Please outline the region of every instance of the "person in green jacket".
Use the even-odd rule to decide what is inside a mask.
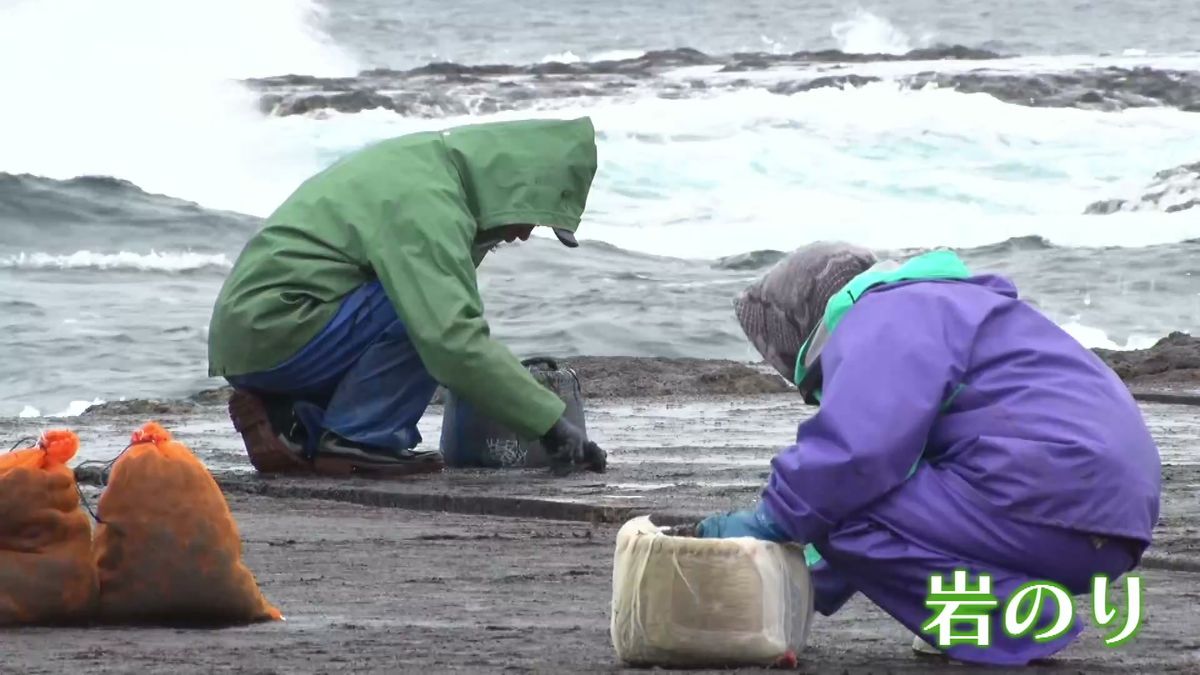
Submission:
[[[476,268],[496,244],[528,239],[534,226],[550,226],[561,243],[572,248],[597,166],[595,131],[590,118],[486,123],[392,138],[358,150],[305,181],[271,216],[244,248],[216,299],[209,332],[209,374],[227,379],[235,389],[229,410],[255,467],[263,472],[300,471],[343,473],[366,470],[400,474],[442,469],[440,452],[416,450],[422,439],[416,427],[440,384],[523,437],[540,439],[558,473],[578,467],[604,471],[605,453],[564,416],[565,402],[537,381],[508,349],[491,337],[477,286]]]

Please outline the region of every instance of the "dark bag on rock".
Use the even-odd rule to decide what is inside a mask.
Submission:
[[[440,445],[446,465],[450,467],[513,468],[544,468],[550,464],[539,440],[521,438],[508,428],[478,412],[469,402],[447,391],[445,399]],[[578,375],[572,369],[560,369],[556,361],[545,356],[523,360],[533,377],[560,397],[566,404],[565,418],[586,432],[583,395]]]

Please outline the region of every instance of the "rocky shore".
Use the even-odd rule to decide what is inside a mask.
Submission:
[[[89,455],[102,461],[116,456],[148,416],[160,420],[207,463],[230,503],[242,536],[245,559],[269,600],[283,611],[286,622],[222,630],[187,630],[175,628],[33,629],[6,631],[5,673],[179,673],[243,672],[295,674],[429,672],[625,672],[615,658],[608,630],[616,527],[632,516],[649,513],[658,524],[693,522],[702,515],[752,504],[763,487],[773,455],[794,438],[797,423],[813,413],[795,397],[776,393],[691,395],[685,392],[760,389],[786,391],[753,367],[715,362],[581,358],[569,363],[590,381],[588,432],[609,450],[609,471],[558,478],[533,470],[482,471],[455,470],[398,481],[265,477],[249,472],[240,440],[230,425],[219,391],[192,398],[189,407],[154,413],[106,407],[71,421]],[[1090,624],[1081,640],[1050,663],[1021,670],[994,669],[990,672],[1195,673],[1200,669],[1200,641],[1195,609],[1200,587],[1200,457],[1196,451],[1200,420],[1196,407],[1149,402],[1141,405],[1163,459],[1162,515],[1141,570],[1144,593],[1142,629],[1132,641],[1114,649],[1102,644],[1103,631]],[[800,655],[799,673],[969,673],[978,669],[935,664],[910,652],[911,634],[861,595],[831,618],[816,617],[808,646]],[[1138,360],[1116,365],[1141,381],[1162,376],[1164,365],[1192,363],[1184,337],[1174,336]],[[96,504],[102,472],[78,469],[85,499]],[[33,420],[0,420],[0,437],[27,435],[38,426]],[[442,411],[435,407],[421,424],[427,443],[435,444]],[[1080,597],[1075,611],[1089,625],[1090,599]]]
[[[712,56],[691,48],[650,51],[634,58],[580,63],[552,62],[522,65],[510,64],[468,65],[441,61],[406,70],[376,69],[363,71],[354,77],[333,78],[296,74],[246,79],[247,85],[261,93],[261,110],[281,116],[302,114],[325,109],[348,113],[381,108],[412,116],[437,110],[440,114],[460,114],[471,111],[488,112],[519,107],[535,98],[616,95],[657,78],[665,71],[686,67],[709,66],[723,73],[738,73],[799,64],[838,64],[905,61],[978,60],[1002,58],[998,53],[959,46],[915,50],[905,55],[877,54],[852,54],[834,50],[788,54],[742,53]],[[705,88],[703,81],[693,80],[681,85],[662,82],[667,91]]]
[[[1153,210],[1175,213],[1195,208],[1200,208],[1200,162],[1195,162],[1157,172],[1140,197],[1125,199],[1117,198],[1095,202],[1086,207],[1085,214],[1106,215],[1121,212]]]
[[[245,559],[269,600],[283,611],[286,622],[220,630],[136,628],[38,628],[6,631],[5,673],[167,673],[252,672],[297,674],[427,672],[624,672],[614,655],[608,630],[614,540],[620,523],[645,513],[661,524],[692,522],[705,515],[754,503],[768,475],[772,456],[794,439],[796,424],[815,412],[800,403],[784,380],[762,365],[707,360],[590,357],[561,360],[560,366],[576,369],[586,389],[588,433],[609,451],[608,471],[557,478],[538,470],[475,471],[458,469],[398,481],[261,476],[252,472],[225,409],[228,389],[209,390],[180,401],[130,401],[96,406],[68,423],[79,434],[85,463],[76,469],[84,498],[95,506],[104,482],[103,466],[123,450],[132,431],[151,418],[165,425],[206,463],[229,502],[242,534]],[[1132,641],[1115,649],[1102,645],[1103,631],[1090,624],[1081,640],[1048,664],[1011,672],[1192,673],[1200,671],[1200,641],[1194,605],[1200,597],[1200,453],[1200,339],[1176,332],[1145,351],[1096,353],[1132,387],[1159,448],[1163,466],[1162,511],[1140,571],[1145,591],[1142,629]],[[861,595],[832,618],[816,617],[808,646],[800,655],[799,673],[926,673],[933,664],[908,650],[912,635]],[[15,439],[37,433],[41,420],[0,419],[0,437]],[[436,445],[443,412],[435,405],[420,423],[426,445]],[[1075,611],[1087,623],[1091,599],[1081,597]],[[939,673],[976,671],[938,664]]]
[[[794,391],[793,386],[764,364],[749,364],[730,361],[681,358],[627,357],[574,357],[559,360],[560,367],[574,369],[579,376],[587,399],[608,399],[683,396],[773,395]],[[1172,389],[1182,396],[1195,395],[1200,401],[1200,338],[1176,331],[1148,349],[1124,351],[1098,349],[1093,351],[1135,391]],[[83,416],[180,414],[227,401],[231,391],[229,386],[203,391],[185,399],[167,400],[138,399],[105,403],[87,408]],[[433,401],[440,405],[444,394],[440,390]]]

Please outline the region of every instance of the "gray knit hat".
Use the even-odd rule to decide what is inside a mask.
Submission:
[[[790,382],[793,378],[800,348],[821,319],[830,298],[853,278],[868,269],[877,262],[875,255],[867,249],[840,242],[817,242],[798,249],[779,262],[760,279],[741,293],[734,303],[736,314],[744,332],[764,359]]]

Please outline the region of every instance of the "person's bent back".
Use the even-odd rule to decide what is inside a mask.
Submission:
[[[528,238],[533,225],[551,226],[561,242],[572,248],[596,169],[595,129],[587,118],[481,124],[390,139],[359,150],[306,181],[270,217],[241,253],[217,300],[210,327],[210,375],[226,377],[239,392],[230,409],[256,466],[265,470],[309,469],[314,461],[331,470],[440,468],[439,453],[413,451],[422,440],[416,427],[439,383],[524,437],[541,438],[551,454],[568,463],[603,454],[563,417],[565,403],[535,380],[508,349],[491,338],[476,283],[476,267],[496,243]]]

